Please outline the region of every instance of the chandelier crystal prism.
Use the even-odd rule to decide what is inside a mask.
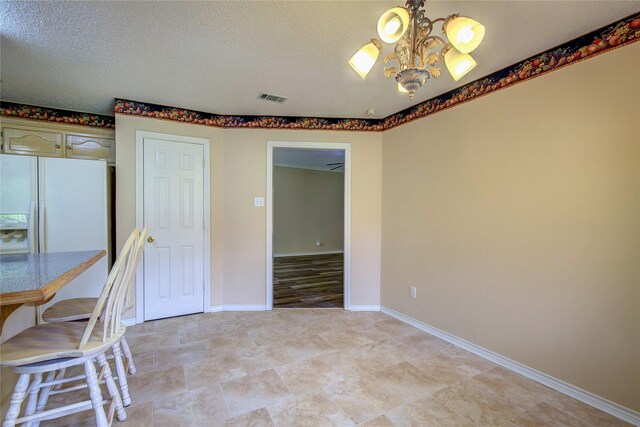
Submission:
[[[472,19],[454,13],[446,18],[429,19],[424,11],[425,0],[407,0],[405,7],[398,6],[387,11],[378,19],[377,30],[380,40],[373,38],[348,61],[351,66],[363,79],[370,72],[383,49],[381,41],[394,45],[393,52],[381,60],[386,64],[392,61],[396,62],[395,66],[384,67],[384,76],[394,77],[398,84],[398,91],[409,93],[409,99],[413,100],[416,92],[431,78],[438,78],[441,70],[436,65],[443,61],[452,77],[457,81],[476,66],[476,61],[468,54],[479,46],[485,34],[484,26]],[[437,22],[442,22],[442,33],[447,39],[431,34]]]

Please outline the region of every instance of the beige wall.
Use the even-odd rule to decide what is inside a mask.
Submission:
[[[131,231],[136,225],[135,218],[136,164],[135,139],[137,130],[204,138],[208,138],[211,142],[210,155],[211,187],[211,202],[210,206],[211,218],[211,280],[212,284],[211,297],[213,304],[221,304],[223,287],[212,285],[222,283],[224,267],[224,252],[223,247],[224,237],[223,214],[222,203],[214,201],[222,199],[223,189],[224,157],[224,149],[221,139],[222,133],[221,129],[138,117],[116,115],[116,124],[116,244],[118,252]]]
[[[353,132],[230,129],[224,131],[225,165],[224,187],[225,191],[224,206],[225,217],[224,226],[225,253],[224,274],[224,304],[261,304],[265,303],[266,222],[265,209],[253,207],[253,197],[266,194],[266,141],[310,141],[351,143],[352,174],[351,179],[351,303],[355,305],[379,305],[380,269],[370,267],[380,264],[381,222],[381,134]]]
[[[273,223],[273,255],[309,253],[317,253],[343,250],[344,232],[344,173],[285,167],[273,167],[273,205],[274,210]],[[321,241],[321,246],[316,246],[317,241]]]
[[[212,292],[211,305],[230,304],[264,304],[266,280],[266,208],[253,206],[253,197],[266,195],[266,165],[267,141],[300,141],[345,142],[352,144],[352,217],[359,220],[352,223],[351,244],[351,303],[357,305],[378,305],[380,296],[380,271],[369,267],[380,263],[381,219],[381,134],[375,133],[238,129],[222,129],[137,117],[116,115],[117,162],[117,190],[116,203],[118,248],[135,225],[135,134],[136,130],[209,138],[211,142],[211,233],[212,251],[211,258]]]
[[[630,408],[640,411],[640,120],[638,115],[640,44],[635,44],[387,132],[383,136],[383,209],[382,304],[445,331]],[[417,286],[417,300],[410,299],[408,287]]]

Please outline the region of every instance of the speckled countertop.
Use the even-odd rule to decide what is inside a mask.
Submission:
[[[97,250],[93,251],[61,252],[53,253],[0,255],[0,293],[8,293],[38,290],[77,266],[98,255],[104,251]]]

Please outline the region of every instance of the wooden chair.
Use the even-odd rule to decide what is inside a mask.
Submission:
[[[89,319],[94,308],[99,298],[74,298],[60,301],[49,307],[42,315],[43,320],[48,323],[76,321]],[[128,390],[126,374],[134,375],[136,371],[132,354],[125,337],[123,335],[121,340],[115,343],[112,348],[117,374],[116,378],[120,386],[122,399],[125,406],[130,406],[131,400]],[[135,273],[142,257],[147,231],[146,227],[140,234],[137,228],[128,239],[137,238],[134,249],[129,253],[131,258],[125,286],[126,291],[122,313],[126,312],[134,306],[135,283]],[[65,370],[61,368],[56,377],[61,380],[65,375]],[[125,361],[121,360],[124,354]]]
[[[19,375],[2,426],[7,427],[22,423],[38,425],[40,421],[57,418],[94,408],[97,427],[110,426],[115,412],[119,421],[124,421],[127,415],[117,386],[113,378],[105,353],[123,337],[126,327],[120,322],[125,300],[127,281],[132,274],[135,258],[132,254],[140,239],[137,233],[128,240],[110,272],[102,292],[88,320],[79,322],[46,323],[28,329],[11,338],[0,346],[0,366],[10,368]],[[44,410],[49,394],[81,389],[88,388],[90,399],[60,407]],[[83,364],[85,374],[73,378],[55,379],[56,371]],[[110,397],[109,401],[103,401],[94,359],[100,367],[100,377],[104,379]],[[51,389],[58,384],[81,380],[86,383],[55,392]],[[19,417],[22,403],[27,399],[23,416]],[[109,402],[108,416],[103,406]]]

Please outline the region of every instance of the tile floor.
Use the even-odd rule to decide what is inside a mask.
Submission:
[[[128,340],[134,353],[138,373],[128,380],[133,403],[127,410],[128,420],[113,426],[368,426],[617,426],[625,423],[587,405],[565,396],[379,312],[348,312],[330,309],[282,309],[271,312],[228,312],[196,315],[144,323],[127,329]],[[90,411],[42,424],[52,426],[93,424]]]

